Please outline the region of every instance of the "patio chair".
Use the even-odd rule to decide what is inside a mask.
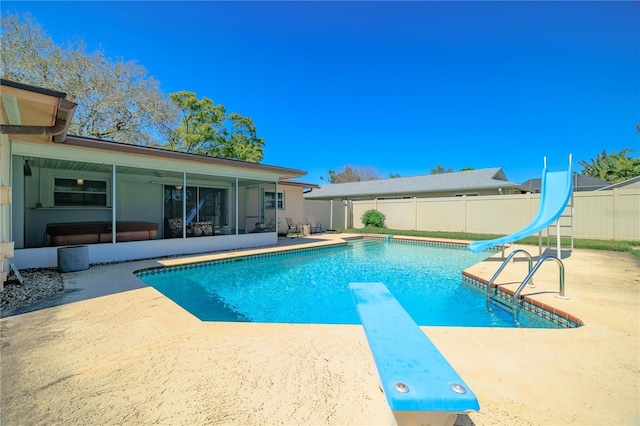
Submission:
[[[313,216],[307,216],[306,219],[307,224],[310,226],[310,233],[313,234],[322,233],[321,223],[316,223],[315,217]]]
[[[302,229],[302,225],[300,224],[295,224],[292,219],[291,217],[285,217],[286,222],[288,227],[288,233],[295,232],[297,236],[300,236],[300,233]]]
[[[182,218],[170,218],[166,220],[167,225],[165,233],[165,238],[181,238],[183,230],[183,222]]]

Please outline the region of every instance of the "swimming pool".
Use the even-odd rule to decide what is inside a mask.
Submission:
[[[223,321],[292,323],[359,324],[359,319],[348,288],[349,282],[383,282],[418,325],[448,326],[514,327],[511,311],[494,304],[492,311],[486,308],[485,293],[474,286],[463,282],[461,274],[462,270],[486,258],[486,253],[475,254],[463,248],[442,247],[374,239],[359,239],[340,246],[265,256],[258,256],[142,271],[137,276],[203,321]],[[560,328],[558,324],[521,309],[519,317],[519,327],[536,328]]]

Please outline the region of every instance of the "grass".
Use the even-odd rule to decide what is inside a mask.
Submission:
[[[452,239],[459,240],[483,240],[494,239],[503,235],[465,233],[461,232],[423,231],[401,230],[396,230],[384,228],[368,227],[359,229],[351,228],[344,230],[344,232],[356,233],[387,234],[411,236]],[[640,241],[625,241],[582,239],[574,239],[574,247],[582,249],[605,250],[624,252],[628,252],[640,259]],[[538,236],[533,237],[529,237],[516,241],[519,244],[538,245]],[[561,242],[564,247],[570,245],[570,240],[562,238]],[[555,245],[555,237],[551,241],[552,246]],[[543,236],[543,244],[546,244],[546,237]]]

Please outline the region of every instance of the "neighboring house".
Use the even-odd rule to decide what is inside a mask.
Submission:
[[[377,199],[420,198],[491,195],[521,193],[525,191],[516,183],[508,181],[502,168],[481,169],[449,173],[424,175],[377,180],[323,185],[317,189],[313,189],[304,195],[304,199],[315,200],[321,199],[330,200],[356,200]]]
[[[302,221],[302,190],[315,186],[289,180],[305,175],[305,171],[269,165],[252,163],[67,135],[76,104],[65,100],[66,94],[3,80],[1,84],[2,109],[0,135],[0,260],[0,283],[5,282],[8,272],[8,259],[12,258],[17,268],[50,267],[57,265],[57,247],[65,245],[88,244],[90,263],[118,261],[181,254],[273,245],[277,243],[277,223],[280,231],[286,230],[284,213]]]
[[[584,175],[578,174],[574,172],[573,177],[573,192],[592,191],[602,189],[612,184],[609,182],[594,178]],[[533,178],[535,179],[530,179],[522,183],[521,186],[529,192],[536,193],[540,193],[541,182],[541,178]]]
[[[608,186],[597,189],[597,191],[605,190],[622,189],[620,188],[629,189],[640,189],[640,175],[635,177],[631,178],[624,181],[615,183]]]

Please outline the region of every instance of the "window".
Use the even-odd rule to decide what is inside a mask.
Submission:
[[[265,209],[275,209],[276,205],[276,201],[275,192],[269,192],[265,191],[264,196]],[[284,196],[284,192],[277,192],[277,210],[285,210]]]
[[[99,180],[69,179],[70,178],[54,178],[54,206],[60,206],[64,207],[69,206],[107,207],[107,182]]]
[[[479,193],[457,193],[459,194],[454,194],[454,197],[471,196],[479,196]]]

